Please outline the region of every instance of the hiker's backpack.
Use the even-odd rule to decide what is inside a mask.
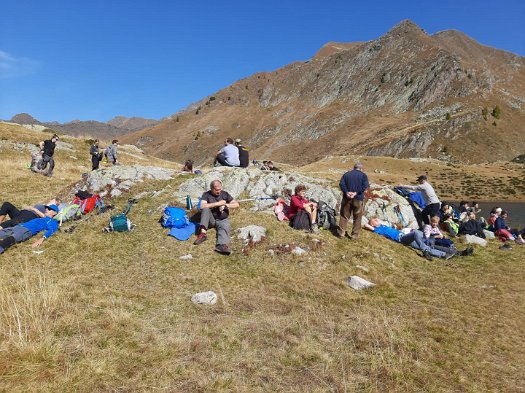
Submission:
[[[84,198],[81,197],[84,195],[79,195],[80,191],[76,196],[72,203],[80,206],[81,213],[84,214],[90,213],[92,211],[97,208],[98,209],[104,207],[104,203],[99,194],[91,195],[92,194],[87,194],[91,196]]]
[[[129,199],[126,209],[121,213],[110,217],[109,228],[106,228],[107,231],[114,232],[128,232],[132,230],[134,226],[126,215],[130,212],[132,205],[137,201],[133,199]]]
[[[290,227],[291,225],[294,229],[301,230],[310,230],[311,227],[310,222],[310,217],[308,213],[304,210],[300,210],[291,218],[290,223]]]
[[[162,226],[166,228],[181,228],[185,227],[189,224],[189,220],[184,209],[177,207],[166,207],[162,216],[161,221]]]
[[[337,226],[335,217],[336,211],[325,202],[320,200],[318,204],[317,217],[317,223],[319,228],[323,228],[329,230],[334,228]]]
[[[80,219],[82,213],[79,204],[69,204],[63,203],[65,204],[60,204],[59,208],[60,208],[59,212],[53,218],[59,222],[60,227],[64,221],[65,222]]]

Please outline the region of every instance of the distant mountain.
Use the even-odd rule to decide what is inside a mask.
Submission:
[[[79,136],[104,139],[112,139],[128,133],[136,131],[158,124],[158,120],[146,119],[138,117],[127,118],[122,116],[117,116],[106,123],[95,121],[87,121],[75,120],[66,123],[52,122],[41,122],[26,113],[22,113],[14,116],[10,121],[19,124],[35,124],[42,125],[59,133],[74,136]]]
[[[179,161],[191,158],[200,163],[209,161],[226,137],[241,138],[251,152],[251,157],[295,163],[314,162],[327,155],[357,154],[362,155],[384,155],[396,157],[430,157],[459,162],[479,162],[511,159],[525,152],[525,59],[515,54],[484,46],[460,32],[451,30],[429,35],[413,22],[405,20],[378,39],[361,43],[328,43],[310,60],[290,64],[273,72],[262,72],[240,80],[150,127],[123,137],[128,143],[134,143],[152,154]]]

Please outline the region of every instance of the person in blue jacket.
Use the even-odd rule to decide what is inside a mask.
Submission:
[[[43,243],[45,239],[53,235],[58,229],[60,223],[52,218],[59,212],[59,208],[55,204],[45,205],[45,210],[44,217],[40,218],[36,218],[13,227],[0,230],[0,254],[13,245],[27,240],[40,232],[45,231],[44,236],[33,243],[33,247],[39,247]]]

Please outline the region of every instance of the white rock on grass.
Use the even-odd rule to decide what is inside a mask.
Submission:
[[[369,288],[375,286],[375,284],[364,279],[358,276],[352,276],[347,279],[347,283],[349,287],[355,290],[361,290]]]
[[[184,260],[189,260],[193,259],[193,258],[192,254],[186,254],[188,255],[183,255],[179,257],[179,259]]]
[[[240,228],[237,231],[238,235],[237,236],[238,239],[242,239],[245,244],[249,244],[250,240],[254,243],[258,243],[262,241],[266,236],[266,228],[261,226],[253,225],[248,225],[248,226]]]
[[[292,254],[299,256],[305,254],[307,251],[297,246],[292,250]]]
[[[206,291],[208,292],[203,292],[195,294],[192,296],[191,301],[196,304],[201,304],[212,305],[216,304],[217,300],[217,296],[214,292],[210,291]]]

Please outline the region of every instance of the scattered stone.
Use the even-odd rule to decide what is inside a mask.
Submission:
[[[369,288],[375,286],[375,284],[364,279],[358,276],[352,276],[347,279],[347,285],[351,288],[355,290],[361,290]]]
[[[183,255],[179,257],[179,259],[184,260],[189,260],[193,259],[193,258],[192,254],[186,254],[188,255]]]
[[[361,265],[355,265],[355,267],[363,271],[368,273],[369,272],[369,268],[366,267]]]
[[[273,249],[269,249],[268,252],[268,254],[272,257],[276,256],[275,255],[275,251]]]
[[[483,285],[482,284],[481,289],[492,289],[496,288],[496,285]]]
[[[266,228],[261,226],[253,225],[249,225],[242,228],[237,229],[237,238],[242,239],[245,246],[249,244],[256,244],[261,242],[266,236]]]
[[[212,305],[216,304],[217,300],[217,296],[214,292],[210,291],[206,291],[208,292],[203,292],[195,294],[192,296],[191,301],[196,304],[201,304]]]
[[[292,250],[292,254],[299,256],[305,254],[307,251],[297,246]]]
[[[112,189],[110,193],[110,197],[114,198],[119,196],[122,195],[122,191],[117,188],[113,189]]]

